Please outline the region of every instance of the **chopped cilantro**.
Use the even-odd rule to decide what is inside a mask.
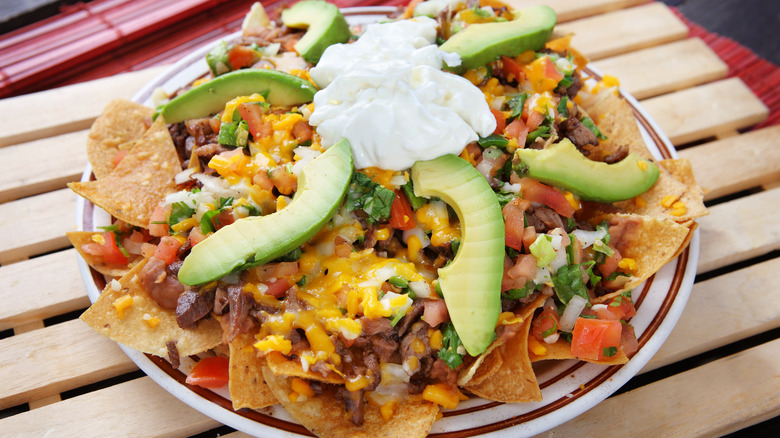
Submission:
[[[442,342],[443,348],[438,351],[438,357],[444,361],[452,370],[462,364],[462,356],[457,352],[462,343],[451,322],[446,323],[442,332]]]
[[[559,268],[556,273],[552,275],[552,281],[557,295],[560,301],[564,304],[568,304],[572,297],[578,295],[588,300],[590,298],[586,287],[582,279],[579,263],[572,265],[566,265]]]
[[[585,117],[580,120],[580,122],[595,134],[597,138],[602,140],[606,140],[607,138],[600,130],[593,121],[590,117]]]
[[[392,204],[395,198],[395,193],[371,180],[368,176],[361,172],[353,172],[352,180],[348,189],[347,202],[347,207],[349,211],[362,210],[368,215],[367,223],[375,223],[386,220],[390,217],[391,209]]]
[[[568,118],[568,105],[567,107],[568,100],[568,96],[563,96],[560,101],[557,107],[557,110],[561,117],[562,118]]]
[[[218,76],[232,70],[232,66],[229,61],[228,53],[230,49],[224,40],[222,41],[214,47],[206,56],[206,61],[209,68],[214,76]]]
[[[413,183],[411,179],[407,183],[402,186],[403,191],[407,196],[410,202],[410,204],[413,210],[416,210],[423,205],[427,204],[427,200],[424,198],[416,196],[414,193]]]
[[[613,346],[609,346],[611,347],[604,347],[603,350],[603,356],[608,357],[612,357],[616,355],[617,353],[617,347]]]
[[[515,119],[521,115],[523,110],[524,104],[528,97],[528,93],[523,93],[512,96],[507,102],[507,105],[512,111],[507,121],[509,122]]]
[[[283,255],[276,259],[277,262],[290,262],[297,261],[301,257],[303,252],[300,247],[298,247]]]
[[[196,211],[183,201],[172,204],[171,214],[170,215],[168,224],[172,226],[182,221],[191,217]]]
[[[501,294],[502,299],[513,299],[515,300],[527,297],[536,291],[542,288],[543,284],[537,284],[532,281],[527,281],[523,287],[519,289],[510,289],[506,291]]]
[[[482,148],[496,147],[501,149],[505,149],[508,144],[508,140],[505,136],[497,134],[492,134],[487,137],[482,137],[478,139],[478,143]]]

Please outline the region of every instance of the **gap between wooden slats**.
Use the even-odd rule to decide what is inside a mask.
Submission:
[[[68,182],[78,181],[87,164],[86,145],[87,130],[83,130],[6,147],[0,149],[0,203],[50,191],[65,188]]]
[[[768,117],[768,109],[739,78],[731,78],[665,95],[643,100],[640,104],[660,126],[664,132],[675,145],[681,145],[757,124]]]
[[[586,1],[578,0],[506,0],[503,2],[515,9],[542,4],[546,4],[556,11],[557,19],[559,23],[613,11],[648,2],[648,0],[590,0]]]
[[[679,152],[679,157],[691,160],[698,184],[705,190],[705,200],[709,200],[780,180],[780,150],[777,146],[777,140],[780,136],[780,125],[757,130],[705,144],[684,149]],[[722,170],[729,169],[728,173]]]
[[[76,229],[75,220],[76,194],[67,189],[63,189],[6,203],[0,205],[0,264],[5,265],[32,256],[67,247],[69,243],[65,233]]]
[[[52,317],[88,307],[89,303],[77,265],[78,255],[74,248],[0,267],[0,284],[4,285],[0,290],[0,299],[4,304],[0,309],[0,330],[22,327]]]
[[[780,340],[775,340],[608,399],[580,416],[539,436],[544,437],[600,437],[653,436],[676,437],[703,436],[720,436],[769,419],[780,413],[780,346]]]
[[[164,67],[156,67],[145,70],[118,75],[93,81],[11,98],[0,100],[0,114],[5,115],[0,120],[0,147],[50,137],[82,129],[87,129],[108,102],[116,98],[130,98],[144,85],[162,71]]]
[[[600,59],[665,43],[684,38],[688,35],[688,27],[669,10],[667,6],[659,2],[655,2],[644,5],[561,24],[555,30],[564,33],[575,33],[571,44],[592,60]]]
[[[219,423],[189,407],[168,393],[147,376],[69,399],[57,403],[0,420],[0,428],[5,436],[19,437],[38,436],[77,436],[81,438],[115,436],[141,436],[149,438],[193,435],[219,426]]]
[[[729,68],[700,38],[691,38],[593,62],[593,65],[603,73],[617,77],[620,81],[622,87],[638,100],[690,87],[726,77]]]

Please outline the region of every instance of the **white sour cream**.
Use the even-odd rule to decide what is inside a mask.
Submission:
[[[370,25],[356,43],[332,45],[325,51],[316,67],[311,69],[310,76],[321,89],[314,97],[314,111],[310,118],[310,124],[317,127],[323,146],[328,147],[345,138],[351,143],[356,168],[376,167],[393,170],[408,169],[415,161],[432,159],[450,153],[458,155],[468,143],[491,134],[495,128],[495,120],[481,91],[464,78],[441,70],[443,59],[450,65],[459,65],[459,55],[441,51],[434,43],[436,36],[436,22],[428,17],[419,17],[414,19]]]

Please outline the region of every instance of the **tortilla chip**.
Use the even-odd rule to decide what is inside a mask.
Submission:
[[[68,185],[72,190],[105,210],[116,218],[132,225],[147,228],[153,211],[165,196],[176,191],[174,177],[182,169],[166,124],[161,116],[157,120],[152,126],[133,147],[128,154],[110,174],[96,181],[69,183]]]
[[[291,416],[309,430],[320,438],[337,437],[389,437],[426,437],[440,412],[438,405],[425,401],[418,395],[413,395],[398,405],[397,410],[389,421],[385,421],[380,412],[379,408],[369,403],[365,405],[363,426],[354,425],[345,410],[344,402],[336,398],[334,386],[325,385],[322,393],[302,402],[290,402],[289,395],[293,392],[291,384],[293,378],[274,374],[269,367],[263,367],[263,375],[272,392]]]
[[[81,315],[81,319],[101,334],[117,342],[139,351],[167,358],[168,352],[167,343],[171,341],[175,342],[179,355],[183,357],[198,354],[213,348],[222,342],[222,329],[216,318],[207,318],[198,322],[195,329],[187,330],[180,328],[176,321],[175,313],[171,310],[161,308],[142,287],[139,274],[149,259],[139,263],[124,276],[117,281],[120,287],[112,288],[113,281],[108,284],[96,302]],[[122,303],[126,303],[127,307],[123,308]]]
[[[607,139],[600,141],[600,145],[595,149],[605,156],[615,153],[622,147],[626,147],[629,153],[635,153],[644,158],[649,159],[653,158],[643,139],[634,114],[629,104],[623,99],[619,97],[613,89],[607,88],[582,100],[581,106],[598,126]]]
[[[113,161],[118,151],[122,149],[122,145],[140,138],[147,129],[146,121],[151,119],[154,109],[123,99],[116,99],[108,104],[101,115],[94,122],[89,132],[86,143],[87,155],[93,171],[97,179],[105,178],[115,167]]]
[[[102,235],[102,232],[76,231],[77,232],[67,232],[66,234],[72,245],[91,268],[104,275],[114,277],[121,277],[128,273],[128,271],[144,259],[141,255],[131,256],[127,265],[120,265],[108,264],[104,262],[102,257],[82,251],[82,246],[93,241],[92,236],[97,234]]]
[[[529,357],[531,362],[536,362],[544,360],[555,360],[578,359],[571,352],[571,344],[562,338],[552,344],[542,344],[547,350],[544,355],[535,355],[533,351],[529,351]],[[628,362],[628,359],[621,346],[613,357],[606,357],[600,360],[580,359],[586,362],[607,365],[613,365],[624,364]]]
[[[239,334],[229,343],[230,353],[229,388],[233,409],[237,410],[243,408],[258,409],[278,403],[271,391],[265,383],[261,369],[265,361],[258,357],[258,352],[252,345],[254,341],[254,336],[250,334]]]
[[[489,356],[500,355],[502,364],[497,371],[477,384],[469,384],[464,387],[472,393],[483,398],[491,400],[512,403],[522,403],[542,400],[541,392],[529,358],[528,339],[532,318],[528,317],[524,320],[520,329],[516,336],[492,351]],[[484,361],[488,366],[498,359],[488,358]]]
[[[319,373],[309,370],[304,370],[300,360],[289,360],[279,352],[273,351],[266,354],[265,358],[268,366],[274,374],[285,376],[296,377],[328,383],[335,384],[344,384],[345,380],[342,376],[335,372],[330,373],[327,377],[323,376]]]

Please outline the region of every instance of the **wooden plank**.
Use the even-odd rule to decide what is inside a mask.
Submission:
[[[58,189],[64,188],[68,182],[78,181],[87,163],[86,150],[85,146],[87,131],[84,130],[21,144],[0,148],[0,202],[5,202]]]
[[[109,101],[118,98],[130,98],[143,86],[168,67],[162,66],[123,74],[36,93],[0,100],[0,114],[4,115],[0,122],[0,147],[36,140],[88,128]]]
[[[189,436],[218,427],[219,423],[192,409],[168,393],[147,377],[144,377],[76,397],[51,405],[5,418],[0,420],[0,428],[5,436],[77,436],[81,438],[116,436],[132,436],[152,438],[156,437]]]
[[[763,121],[768,115],[768,109],[738,77],[720,81],[644,100],[640,103],[675,145],[681,145],[690,142],[715,136],[721,133],[748,127]]]
[[[586,3],[581,0],[506,0],[505,3],[511,6],[515,9],[534,5],[545,4],[549,6],[555,10],[559,23],[605,13],[637,5],[647,2],[649,0],[588,0]]]
[[[600,59],[670,42],[687,37],[688,28],[680,19],[675,16],[667,6],[659,2],[654,2],[649,4],[578,20],[562,24],[556,29],[563,33],[575,33],[571,44],[592,60]]]
[[[776,287],[776,276],[780,269],[780,258],[776,258],[699,283],[695,284],[685,311],[667,340],[653,358],[643,370],[645,372],[746,338],[775,328],[780,327],[780,306],[767,304],[780,302],[780,289]]]
[[[597,61],[592,64],[605,74],[613,75],[619,79],[622,87],[638,100],[698,85],[726,77],[729,68],[700,38],[691,38]]]
[[[23,334],[0,340],[0,348],[4,353],[0,358],[0,405],[1,409],[58,394],[64,391],[80,387],[135,370],[136,366],[114,342],[96,332],[79,319],[66,322]]]
[[[89,303],[79,272],[77,261],[78,255],[75,249],[69,249],[29,260],[0,267],[0,299],[4,304],[0,309],[0,330],[4,330],[88,307]]]
[[[709,208],[710,214],[698,220],[701,232],[701,245],[697,272],[702,273],[761,255],[780,248],[780,187],[748,196]]]
[[[30,197],[0,205],[0,263],[4,264],[35,255],[67,247],[69,243],[64,233],[75,229],[75,208],[77,195],[67,189],[56,191]]]
[[[649,436],[679,437],[702,436],[720,436],[766,420],[780,414],[780,351],[780,340],[775,340],[742,352],[641,387],[615,397],[610,398],[578,417],[539,436],[544,437],[602,437]]]
[[[705,200],[709,200],[751,188],[774,182],[780,181],[780,150],[776,143],[780,133],[780,126],[773,126],[721,140],[684,149],[679,152],[680,157],[691,161],[698,184],[705,190]],[[727,173],[722,170],[729,169]]]

